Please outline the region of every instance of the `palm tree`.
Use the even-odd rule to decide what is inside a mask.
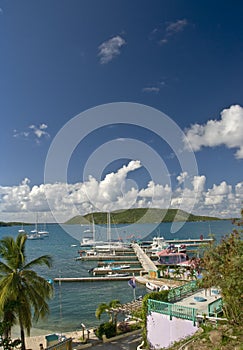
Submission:
[[[110,303],[109,304],[103,303],[100,304],[96,310],[95,314],[96,316],[96,318],[100,319],[101,315],[105,312],[109,315],[110,319],[109,318],[109,322],[113,323],[116,327],[117,323],[117,316],[119,312],[119,309],[116,309],[121,305],[120,301],[115,299],[115,300],[110,301]]]
[[[32,325],[32,319],[36,321],[48,314],[49,310],[47,302],[52,296],[53,292],[53,288],[51,284],[47,282],[44,278],[38,275],[32,268],[42,265],[46,265],[51,268],[52,260],[50,256],[44,255],[29,262],[27,262],[25,251],[25,245],[27,238],[26,234],[21,233],[17,237],[15,241],[13,237],[6,237],[0,240],[0,255],[2,259],[0,262],[0,311],[3,315],[3,319],[10,322],[11,326],[14,324],[15,318],[18,322],[20,327],[21,349],[25,350],[25,330],[29,336]]]

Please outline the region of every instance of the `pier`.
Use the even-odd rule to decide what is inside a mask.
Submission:
[[[112,270],[112,268],[108,269],[100,269],[94,268],[92,272],[94,276],[98,275],[102,275],[106,274],[113,273],[116,271],[118,272],[118,270]],[[141,268],[128,268],[126,269],[119,269],[119,273],[127,273],[131,274],[136,273],[141,273],[139,272],[144,270]]]
[[[92,256],[80,256],[75,258],[75,260],[88,261],[102,261],[104,262],[110,260],[115,260],[120,262],[123,261],[127,261],[129,264],[132,259],[133,261],[137,259],[133,252],[133,255],[116,255],[112,254],[106,255],[97,255],[99,254]]]
[[[98,264],[98,267],[104,266],[104,264],[111,264],[115,266],[117,265],[121,265],[121,261],[109,260],[111,261],[98,261],[97,266]],[[140,265],[140,263],[136,260],[132,260],[134,261],[122,261],[122,264],[136,265]],[[134,256],[135,258],[135,255]]]
[[[128,275],[130,276],[126,276],[116,277],[112,276],[94,277],[66,277],[60,277],[54,278],[54,282],[62,283],[63,282],[93,282],[112,281],[117,281],[128,280],[132,278],[134,276],[132,275]]]
[[[137,257],[145,272],[148,272],[152,270],[155,271],[159,270],[158,269],[154,263],[143,250],[137,243],[133,243],[132,246],[133,249]]]
[[[172,239],[165,239],[165,243],[170,244],[185,244],[187,248],[188,247],[195,247],[199,246],[203,244],[208,244],[213,242],[214,240],[214,238],[206,238],[190,239],[192,238],[184,239],[180,239],[174,238]],[[145,247],[149,246],[153,242],[149,241],[142,241],[141,243],[140,241],[140,246]]]

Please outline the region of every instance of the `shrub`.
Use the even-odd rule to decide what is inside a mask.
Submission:
[[[118,326],[118,331],[121,333],[125,333],[130,331],[131,329],[131,328],[130,324],[124,321],[125,322],[121,322]]]
[[[104,334],[107,338],[110,338],[116,335],[116,328],[114,324],[110,322],[105,322],[107,323],[102,323],[98,328],[95,333],[98,338],[101,339]]]

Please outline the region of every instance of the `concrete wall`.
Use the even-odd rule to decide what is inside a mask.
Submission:
[[[178,341],[188,336],[193,335],[197,331],[198,327],[193,325],[193,321],[185,320],[173,317],[171,321],[169,316],[158,313],[153,312],[147,316],[147,339],[150,344],[151,349],[157,349],[166,348],[172,345],[176,341]]]

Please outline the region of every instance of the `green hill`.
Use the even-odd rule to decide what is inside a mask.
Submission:
[[[6,222],[0,221],[0,227],[16,226],[22,226],[22,225],[26,226],[27,225],[31,225],[30,223],[14,222]]]
[[[193,215],[181,210],[175,209],[158,209],[154,208],[150,209],[146,208],[138,208],[136,209],[131,209],[115,211],[110,213],[111,219],[111,224],[128,224],[137,223],[141,224],[146,223],[169,222],[176,221],[201,221],[216,220],[220,220],[219,218],[204,216],[197,216]],[[92,222],[92,214],[88,214],[84,216],[76,216],[64,223],[66,224],[88,224]],[[103,212],[97,212],[93,214],[95,224],[107,224],[107,213]]]

